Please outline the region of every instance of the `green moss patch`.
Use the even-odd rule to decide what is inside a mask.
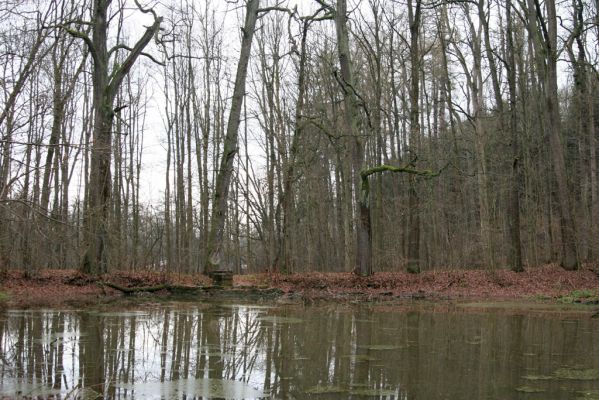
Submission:
[[[358,396],[373,396],[380,397],[393,396],[397,394],[395,390],[385,389],[377,389],[364,388],[360,389],[354,389],[349,392],[351,395]]]
[[[599,400],[599,390],[584,390],[586,391],[581,391],[577,392],[578,396],[575,400]]]
[[[528,380],[535,381],[549,380],[556,379],[554,376],[540,375],[526,375],[521,378]]]
[[[567,304],[599,304],[599,292],[595,290],[583,289],[578,289],[580,290],[575,290],[566,295],[559,297],[558,300],[560,303]]]
[[[402,346],[388,345],[370,345],[366,346],[361,346],[359,347],[367,349],[369,350],[378,351],[397,350],[402,348]]]
[[[305,393],[310,394],[337,394],[346,393],[348,389],[345,389],[339,386],[334,386],[319,385],[312,387],[305,390]]]
[[[599,369],[587,369],[567,367],[562,367],[555,371],[554,374],[555,377],[560,379],[577,380],[599,380]]]
[[[545,392],[545,390],[540,388],[537,388],[529,386],[522,386],[515,388],[516,391],[524,393],[541,393]]]

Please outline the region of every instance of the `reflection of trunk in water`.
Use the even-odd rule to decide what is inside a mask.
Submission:
[[[108,339],[108,345],[105,350],[107,360],[107,364],[106,368],[108,371],[106,378],[108,382],[108,392],[104,395],[109,398],[116,398],[116,388],[115,383],[134,383],[135,359],[135,340],[137,329],[137,316],[133,315],[129,317],[118,317],[119,323],[108,326],[105,334]]]
[[[273,340],[272,339],[273,334],[273,330],[275,330],[275,323],[272,325],[265,325],[263,328],[265,332],[266,336],[266,345],[265,349],[266,353],[265,360],[265,371],[264,382],[263,386],[265,390],[271,390],[271,384],[270,380],[273,366],[272,347]]]
[[[200,350],[206,348],[206,335],[203,334],[204,330],[204,326],[206,323],[206,314],[200,313],[197,317],[197,334],[196,340],[197,344],[196,359],[196,367],[195,378],[201,378],[205,377],[206,359],[206,355]]]
[[[29,371],[35,371],[36,376],[43,378],[45,376],[43,368],[44,364],[44,350],[43,348],[44,344],[42,340],[38,340],[42,338],[42,323],[41,316],[37,316],[31,319],[31,329],[32,337],[39,338],[36,343],[33,344],[33,357],[30,357],[29,362]]]
[[[56,346],[50,346],[50,355],[49,357],[52,363],[56,365],[50,365],[49,370],[54,372],[54,377],[52,387],[54,389],[61,389],[62,385],[63,363],[63,357],[64,349],[63,340],[57,340]],[[64,332],[64,314],[60,313],[55,313],[52,319],[51,330],[52,334],[55,334]]]
[[[243,336],[243,342],[242,346],[244,350],[242,357],[242,374],[243,380],[247,382],[248,375],[245,374],[248,369],[248,348],[249,350],[248,343],[248,339],[249,329],[245,329]],[[244,326],[249,326],[249,313],[245,313],[244,318]]]
[[[275,392],[284,393],[289,393],[289,378],[293,376],[289,368],[291,360],[284,360],[285,355],[293,354],[289,344],[291,341],[289,340],[290,336],[290,324],[286,324],[279,330],[280,334],[279,346],[275,349],[276,358],[279,362],[277,367],[279,388],[274,388]]]
[[[369,313],[358,314],[358,317],[363,321],[356,321],[355,329],[353,330],[355,333],[355,346],[352,350],[352,355],[355,356],[352,367],[353,367],[352,381],[350,383],[357,387],[370,387],[371,382],[369,380],[371,365],[374,359],[370,349],[372,334],[372,330],[373,324],[370,320],[371,317]]]
[[[516,315],[509,319],[509,321],[507,329],[509,333],[508,355],[515,358],[519,360],[518,364],[523,364],[524,355],[525,351],[522,345],[523,333],[523,315]],[[511,370],[512,380],[516,380],[520,378],[520,372],[516,369]]]
[[[126,317],[117,317],[118,323],[116,324],[106,324],[105,329],[103,334],[105,338],[105,346],[101,349],[104,351],[105,363],[105,377],[108,382],[108,390],[107,397],[114,397],[115,389],[113,384],[119,369],[118,365],[123,353],[123,348],[122,343],[119,343],[119,337],[124,328]]]
[[[160,375],[160,382],[164,382],[166,373],[166,359],[168,352],[167,352],[169,332],[169,325],[170,319],[169,321],[170,312],[167,308],[164,311],[163,325],[160,346],[160,366],[161,370]]]
[[[419,375],[421,372],[421,354],[422,345],[429,339],[421,341],[420,335],[421,325],[421,313],[416,311],[408,312],[406,316],[408,329],[407,334],[408,357],[407,362],[407,381],[417,386],[419,379]]]
[[[232,357],[230,360],[228,375],[228,379],[235,379],[239,375],[239,368],[241,368],[241,360],[238,359],[238,352],[241,358],[245,352],[245,348],[239,349],[238,343],[239,343],[238,335],[241,328],[240,319],[240,314],[237,310],[233,310],[231,314],[228,319],[231,321],[232,327],[230,328],[231,334],[230,342],[226,346],[232,348]]]
[[[17,372],[16,375],[19,378],[23,377],[24,372],[23,360],[27,360],[27,356],[28,355],[24,354],[25,346],[25,330],[26,318],[22,316],[19,321],[18,335],[18,339],[16,345],[15,367]]]
[[[172,350],[171,355],[172,355],[170,380],[172,381],[180,379],[181,354],[182,348],[182,342],[183,326],[182,319],[185,317],[179,314],[174,317]]]
[[[234,337],[234,319],[232,316],[233,312],[227,314],[222,318],[221,331],[221,339],[222,343],[220,351],[222,355],[223,371],[222,379],[234,379],[235,367],[235,359],[230,356],[234,351],[233,347],[235,343]]]
[[[255,315],[250,315],[250,311],[243,312],[243,324],[241,324],[242,319],[240,309],[236,312],[238,324],[240,324],[239,329],[243,331],[243,340],[238,347],[239,342],[235,342],[236,348],[241,347],[241,353],[235,357],[235,363],[241,368],[240,372],[232,375],[237,379],[248,383],[257,361],[257,358],[261,350],[265,348],[264,341],[264,330],[260,328],[260,324]],[[251,354],[251,358],[247,356]]]
[[[191,341],[192,331],[194,320],[195,318],[191,315],[184,315],[184,332],[183,343],[185,347],[184,355],[183,370],[184,378],[190,378],[190,363]]]
[[[129,350],[127,353],[127,358],[126,367],[124,370],[124,382],[127,383],[131,382],[135,382],[135,372],[136,340],[137,325],[137,321],[136,317],[132,317],[131,326],[129,332]]]
[[[80,330],[81,334],[80,345],[80,361],[79,366],[82,379],[83,387],[92,389],[98,392],[102,393],[105,380],[104,368],[105,364],[104,353],[105,349],[104,342],[104,317],[95,318],[91,314],[83,312],[80,317]]]
[[[337,327],[336,341],[332,344],[331,353],[336,366],[333,384],[336,385],[342,380],[344,376],[349,376],[351,369],[351,360],[349,356],[352,352],[351,344],[355,341],[354,335],[355,331],[354,326],[355,320],[348,318],[341,318],[337,315],[335,316],[331,316],[331,321],[332,325]],[[324,326],[325,330],[330,328],[328,326]]]
[[[247,382],[248,386],[223,382],[225,390],[252,387],[269,393],[272,398],[299,398],[314,397],[335,399],[395,396],[399,398],[437,399],[441,394],[448,398],[512,398],[517,387],[523,385],[544,388],[548,399],[568,398],[571,388],[583,387],[576,374],[594,374],[598,367],[596,357],[591,357],[599,346],[595,320],[589,318],[592,312],[571,317],[553,312],[548,316],[504,315],[499,312],[449,312],[413,310],[377,311],[375,307],[288,308],[265,311],[242,307],[219,308],[215,314],[213,305],[191,309],[161,309],[142,317],[125,313],[119,316],[81,312],[77,313],[40,311],[2,315],[0,321],[0,396],[14,397],[18,391],[47,398],[50,388],[60,389],[62,397],[78,388],[92,389],[107,398],[135,396],[168,395],[185,387],[190,389],[189,396],[216,396],[207,386],[216,387],[222,382],[184,380],[195,373],[197,378],[228,379]],[[169,378],[178,373],[180,379],[171,383]],[[588,390],[597,386],[589,381]],[[157,382],[161,374],[165,384]]]
[[[205,329],[204,333],[207,338],[207,345],[210,346],[203,349],[208,353],[207,357],[208,361],[207,366],[209,370],[208,373],[209,378],[214,379],[222,379],[223,375],[223,358],[221,353],[223,350],[221,342],[220,316],[209,316],[207,322],[203,325]]]
[[[239,315],[239,311],[235,310],[228,315],[226,327],[226,331],[230,332],[227,336],[225,343],[225,347],[230,350],[232,356],[228,359],[227,368],[227,379],[235,379],[240,374],[238,373],[242,363],[238,356],[243,357],[244,349],[239,349],[238,342],[239,344],[238,334],[240,330]]]

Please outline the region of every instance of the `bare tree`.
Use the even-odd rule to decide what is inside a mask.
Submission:
[[[151,13],[154,19],[152,25],[148,27],[142,37],[131,47],[120,43],[109,49],[107,48],[108,32],[110,20],[108,11],[112,0],[95,0],[93,6],[91,39],[86,33],[65,25],[65,29],[72,35],[84,41],[93,60],[93,72],[92,76],[94,121],[93,126],[93,146],[91,152],[89,187],[85,204],[84,236],[85,248],[81,263],[82,271],[93,274],[100,274],[108,272],[108,235],[109,209],[111,194],[111,184],[112,128],[114,117],[119,110],[113,108],[115,99],[122,82],[159,28],[162,20],[153,10],[146,10],[137,3],[139,9],[145,13]],[[110,68],[110,60],[120,49],[128,52],[122,63]]]
[[[572,203],[570,187],[568,180],[564,150],[564,145],[562,141],[562,126],[558,98],[557,59],[559,54],[557,36],[557,20],[556,5],[554,0],[545,1],[545,12],[542,11],[542,5],[538,0],[534,0],[535,16],[542,35],[540,38],[543,51],[538,57],[543,57],[544,67],[543,73],[546,117],[550,143],[550,151],[554,174],[557,185],[557,195],[559,203],[559,223],[562,239],[562,245],[561,264],[564,269],[575,270],[579,268],[579,260],[577,244],[577,231],[572,210]]]
[[[511,0],[507,0],[506,5],[506,15],[507,25],[506,29],[507,43],[507,73],[509,97],[509,127],[512,151],[512,158],[511,181],[509,199],[509,214],[508,218],[510,243],[509,252],[509,263],[512,270],[518,272],[523,271],[522,247],[521,243],[520,228],[521,221],[520,216],[520,198],[521,170],[520,149],[518,131],[518,119],[516,81],[517,77],[516,72],[514,31],[512,17],[512,4]]]
[[[220,166],[216,178],[213,205],[208,242],[206,259],[204,265],[204,271],[208,273],[221,268],[222,256],[224,227],[226,218],[229,189],[233,172],[234,159],[238,151],[238,132],[242,105],[245,92],[245,86],[253,36],[258,15],[260,0],[248,0],[246,7],[246,13],[244,26],[242,30],[242,41],[233,94],[222,155],[220,161]]]

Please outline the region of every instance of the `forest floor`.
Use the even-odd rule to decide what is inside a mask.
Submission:
[[[346,301],[462,300],[469,301],[526,300],[552,302],[599,304],[599,269],[588,265],[577,271],[566,271],[555,265],[547,265],[542,267],[531,268],[522,273],[516,273],[506,270],[466,270],[458,269],[429,271],[418,274],[410,274],[402,272],[380,272],[365,278],[349,273],[307,273],[286,275],[273,273],[248,275],[235,275],[234,280],[234,298],[244,300],[244,294],[268,293],[268,298],[281,302]],[[25,278],[21,272],[9,271],[0,275],[0,301],[5,307],[18,308],[92,305],[116,300],[124,296],[123,292],[106,286],[112,284],[125,288],[156,287],[162,286],[184,288],[203,287],[211,298],[217,298],[221,290],[209,289],[212,280],[203,275],[170,274],[151,272],[122,272],[112,273],[108,276],[95,277],[84,275],[75,270],[45,270],[32,278]],[[161,290],[144,296],[169,297],[169,290]]]

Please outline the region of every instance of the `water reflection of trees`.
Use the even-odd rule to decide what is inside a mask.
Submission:
[[[440,391],[448,398],[505,398],[526,374],[550,375],[557,365],[589,363],[597,369],[597,357],[588,358],[599,350],[599,338],[592,334],[594,320],[545,318],[516,315],[415,312],[375,312],[365,307],[277,308],[173,305],[138,312],[104,313],[74,312],[30,312],[5,314],[0,320],[1,388],[24,379],[35,385],[60,390],[63,395],[81,387],[91,388],[113,398],[128,396],[132,383],[198,378],[238,380],[281,398],[303,398],[307,389],[317,387],[336,387],[346,391],[339,398],[351,397],[350,392],[392,390],[397,398],[439,398]]]
[[[59,390],[72,390],[72,376],[70,381],[65,376],[65,363],[73,362],[78,352],[74,344],[76,339],[79,321],[74,316],[59,312],[21,312],[4,314],[0,321],[0,354],[2,358],[0,374],[1,378],[0,388],[9,382],[14,387],[16,382],[23,380],[42,383],[48,388]],[[32,390],[32,385],[20,385],[15,387],[19,390]]]

